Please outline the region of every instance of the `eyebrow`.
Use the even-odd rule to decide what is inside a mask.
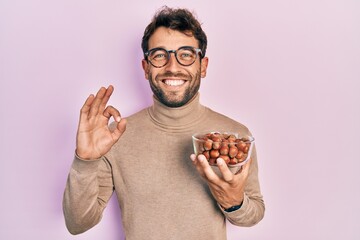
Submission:
[[[172,50],[177,50],[181,48],[191,47],[192,48],[200,48],[198,47],[188,45],[184,45],[182,46],[178,47],[180,48],[174,49],[168,49],[164,46],[155,47],[151,48],[149,48],[149,50],[156,49],[161,49],[159,48],[167,50],[169,50],[167,51]]]

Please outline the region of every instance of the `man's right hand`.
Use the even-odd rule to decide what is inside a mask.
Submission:
[[[76,154],[81,158],[87,160],[99,158],[107,153],[111,148],[115,144],[126,129],[126,120],[121,118],[120,112],[112,106],[106,106],[109,99],[113,92],[114,88],[110,85],[107,89],[103,87],[97,92],[96,97],[92,94],[88,97],[80,111],[80,117],[77,135],[76,146]],[[113,117],[117,123],[114,129],[109,129],[109,121],[110,117]]]

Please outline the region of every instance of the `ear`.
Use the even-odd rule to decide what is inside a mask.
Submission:
[[[208,61],[208,57],[204,57],[201,61],[201,78],[205,78],[206,76],[207,68],[209,59]]]
[[[150,68],[149,64],[147,60],[143,59],[142,62],[142,67],[144,71],[145,77],[148,81],[149,79],[149,74]]]

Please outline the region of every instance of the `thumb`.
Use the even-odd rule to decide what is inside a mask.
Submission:
[[[252,158],[248,158],[250,159],[242,166],[241,165],[241,170],[237,173],[240,173],[246,178],[249,173],[250,168],[252,160]]]

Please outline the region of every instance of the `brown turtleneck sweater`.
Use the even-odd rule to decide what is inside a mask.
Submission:
[[[214,200],[205,182],[198,174],[189,157],[193,153],[192,134],[200,132],[220,131],[237,132],[245,134],[250,134],[245,126],[225,116],[210,110],[199,103],[199,95],[183,107],[175,108],[168,108],[154,98],[154,105],[139,112],[127,118],[127,128],[125,132],[108,154],[100,159],[95,159],[90,161],[82,160],[75,156],[70,172],[64,195],[63,205],[66,224],[70,232],[74,234],[82,233],[95,225],[100,221],[102,213],[111,195],[115,190],[121,209],[123,225],[127,240],[157,240],[162,239],[187,240],[219,240],[226,239],[226,231],[225,218],[235,225],[242,226],[251,226],[262,220],[264,213],[264,204],[259,185],[258,176],[258,167],[255,148],[252,153],[252,162],[245,192],[243,205],[240,209],[229,213],[223,211]]]

